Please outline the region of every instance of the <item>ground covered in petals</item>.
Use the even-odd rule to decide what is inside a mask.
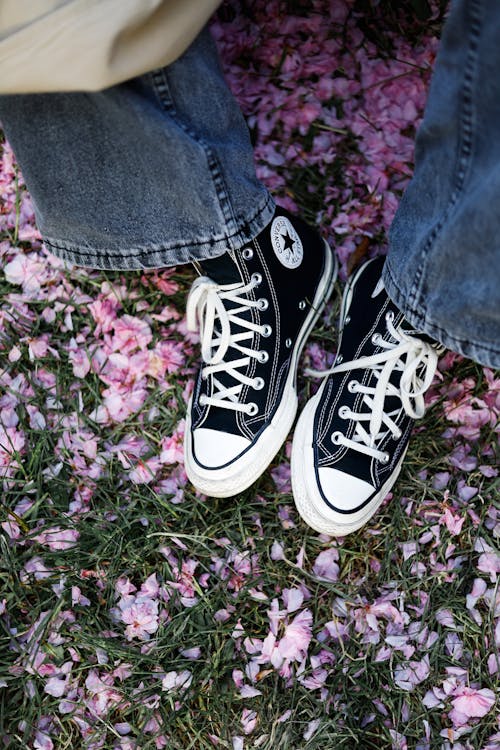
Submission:
[[[397,750],[493,750],[500,747],[497,694],[500,635],[498,470],[499,374],[446,353],[428,399],[430,408],[414,436],[400,480],[368,528],[338,541],[314,533],[298,519],[290,492],[289,442],[268,471],[250,490],[231,500],[214,500],[196,494],[187,482],[182,463],[184,412],[197,362],[197,341],[186,332],[183,304],[194,274],[187,268],[121,274],[67,267],[44,249],[35,227],[32,206],[7,141],[0,144],[0,524],[0,737],[5,748],[145,750],[385,748]],[[299,210],[321,229],[338,253],[342,271],[338,291],[356,260],[386,250],[386,232],[413,167],[413,136],[422,114],[442,21],[439,6],[414,1],[398,13],[389,2],[245,2],[226,2],[213,26],[229,82],[246,115],[255,144],[258,173],[284,206]],[[302,364],[323,369],[334,360],[338,294],[309,343]],[[315,384],[301,379],[301,401],[306,401]]]

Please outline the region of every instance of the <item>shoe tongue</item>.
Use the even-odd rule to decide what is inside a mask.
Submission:
[[[217,257],[202,261],[199,264],[204,274],[218,284],[222,285],[236,283],[241,283],[242,279],[238,267],[230,253],[227,252],[222,255]]]

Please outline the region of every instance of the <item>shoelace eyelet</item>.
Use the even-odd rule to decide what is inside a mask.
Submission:
[[[343,355],[341,354],[337,355],[337,356],[335,360],[335,364],[340,364],[343,360]]]
[[[287,338],[285,341],[285,345],[288,349],[289,348],[292,346],[292,340],[291,338]]]
[[[392,434],[392,439],[396,441],[400,439],[402,436],[402,432],[399,430],[397,434]]]
[[[200,397],[199,402],[201,406],[205,406],[206,404],[206,399],[205,395],[202,394]]]
[[[258,301],[258,308],[260,311],[264,311],[268,309],[269,305],[269,301],[265,298],[260,298]]]
[[[393,311],[389,311],[385,316],[385,320],[392,323],[394,319],[394,313]]]
[[[380,333],[375,333],[372,337],[371,339],[371,343],[374,345],[378,345],[380,342],[382,337],[381,337]]]
[[[262,275],[259,273],[255,273],[251,275],[251,280],[257,284],[255,285],[259,285],[262,281]]]
[[[349,417],[350,411],[348,407],[344,405],[340,407],[338,411],[338,415],[343,419],[347,419]]]
[[[341,432],[337,431],[331,435],[331,437],[332,443],[336,445],[340,445],[340,438],[343,436]]]
[[[349,392],[351,393],[355,393],[357,392],[358,384],[359,386],[358,381],[354,380],[350,380],[352,381],[349,381],[347,387]]]
[[[380,462],[385,465],[389,463],[390,459],[390,455],[387,453],[386,453],[380,458]]]
[[[254,389],[259,391],[263,389],[265,385],[265,382],[263,378],[259,377],[257,377],[253,382],[253,387]]]
[[[303,300],[301,300],[298,306],[300,310],[304,310],[306,307],[306,302]]]
[[[252,259],[254,254],[252,249],[250,248],[245,248],[242,252],[242,256],[245,260],[249,260]]]
[[[268,324],[266,324],[263,326],[262,335],[265,339],[266,338],[270,337],[272,333],[272,327]]]
[[[267,351],[263,350],[259,352],[259,354],[258,361],[262,364],[263,364],[267,363],[269,359],[269,355]]]
[[[346,316],[345,320],[344,321],[344,326],[348,324],[351,320],[350,316]]]
[[[249,416],[255,416],[258,412],[258,405],[253,402],[252,402],[247,405],[247,409],[246,411]]]

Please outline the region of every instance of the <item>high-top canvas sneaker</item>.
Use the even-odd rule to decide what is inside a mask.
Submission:
[[[300,352],[333,287],[338,266],[328,245],[303,221],[278,208],[272,221],[253,242],[243,249],[200,264],[204,275],[194,281],[187,301],[187,323],[190,330],[200,329],[202,364],[188,409],[185,437],[185,469],[193,485],[205,494],[217,497],[229,497],[247,488],[263,473],[285,440],[292,426],[297,410],[296,373]]]
[[[441,348],[413,330],[386,293],[381,277],[383,258],[376,258],[361,267],[345,289],[341,310],[341,338],[333,368],[324,373],[310,372],[325,378],[318,392],[307,404],[297,424],[294,437],[291,463],[293,496],[300,515],[315,530],[334,536],[343,536],[362,527],[375,512],[394,483],[400,471],[414,421],[424,415],[424,394],[432,382]]]

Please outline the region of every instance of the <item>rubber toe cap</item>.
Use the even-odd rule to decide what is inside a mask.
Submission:
[[[193,453],[196,460],[201,466],[211,469],[218,469],[223,467],[235,460],[251,443],[251,441],[243,437],[229,433],[205,428],[198,428],[193,431]]]
[[[319,479],[322,491],[325,497],[335,509],[346,512],[354,512],[374,493],[375,489],[372,485],[365,481],[333,468],[323,467],[318,469]]]

